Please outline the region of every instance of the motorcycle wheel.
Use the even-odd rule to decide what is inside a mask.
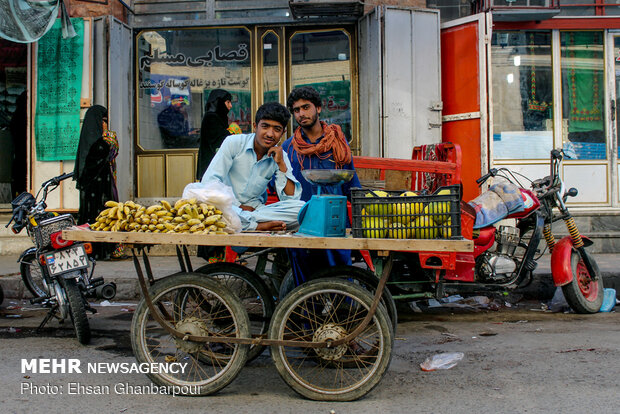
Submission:
[[[573,251],[571,257],[571,267],[573,274],[573,278],[570,283],[562,287],[563,292],[567,302],[576,313],[587,314],[595,313],[599,311],[602,304],[604,292],[603,281],[598,267],[592,256],[588,254],[589,259],[596,273],[597,280],[591,280],[586,267],[578,252]]]
[[[74,279],[61,279],[62,281],[69,307],[69,313],[73,324],[77,339],[81,344],[85,345],[89,343],[91,338],[91,333],[87,316],[83,297],[79,287]]]
[[[275,304],[273,299],[266,284],[256,273],[245,267],[234,263],[214,263],[203,266],[195,271],[223,284],[233,292],[241,302],[247,311],[250,322],[250,334],[254,335],[256,334],[260,335],[267,334],[269,328],[269,324],[275,308]],[[265,346],[251,345],[247,358],[248,363],[263,353]]]
[[[25,256],[20,264],[20,272],[23,283],[34,298],[45,297],[49,296],[45,287],[41,268],[36,259],[36,255],[33,253]]]

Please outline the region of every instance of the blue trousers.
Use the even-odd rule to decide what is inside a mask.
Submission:
[[[330,267],[341,265],[351,265],[351,251],[342,249],[340,250],[333,249],[329,250],[309,249],[287,249],[287,251],[291,265],[296,287],[308,280],[315,273],[320,270]]]

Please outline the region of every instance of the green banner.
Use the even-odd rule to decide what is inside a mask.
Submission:
[[[567,57],[567,63],[563,68],[563,74],[567,79],[567,91],[563,93],[568,96],[570,112],[569,132],[581,132],[604,131],[604,98],[605,94],[603,40],[602,32],[564,32],[562,38],[562,45],[566,42],[567,48],[562,57]]]
[[[83,63],[84,22],[81,18],[70,19],[78,36],[68,39],[63,39],[61,32],[61,20],[57,19],[51,29],[38,41],[37,72],[37,103],[35,123],[35,136],[37,160],[46,161],[75,160],[80,133],[80,105]]]

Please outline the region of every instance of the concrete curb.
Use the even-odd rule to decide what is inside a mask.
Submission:
[[[96,277],[104,277],[106,282],[114,282],[117,286],[117,295],[114,300],[119,301],[137,300],[142,296],[132,260],[124,260],[122,261],[103,261],[97,262],[95,273]],[[539,264],[531,284],[524,288],[514,291],[514,293],[523,295],[524,299],[544,301],[550,300],[553,296],[556,288],[552,278],[549,263],[549,257],[544,257],[539,260]],[[21,280],[16,256],[0,256],[0,284],[4,291],[5,298],[11,298],[22,299],[30,297]],[[620,260],[616,254],[607,254],[594,255],[601,270],[605,288],[615,288],[620,297]],[[176,256],[149,256],[155,279],[160,278],[180,271]],[[195,269],[206,264],[204,260],[192,255],[191,259],[193,268]]]

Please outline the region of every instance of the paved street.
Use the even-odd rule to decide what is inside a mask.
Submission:
[[[617,381],[620,364],[620,313],[581,315],[543,312],[539,302],[522,302],[517,306],[496,311],[449,308],[441,308],[425,313],[402,312],[390,369],[378,387],[361,400],[349,403],[327,403],[304,400],[292,391],[279,377],[267,352],[246,367],[232,384],[215,396],[194,398],[163,395],[122,395],[122,389],[114,390],[116,384],[146,386],[151,383],[144,374],[21,374],[21,358],[78,358],[83,366],[89,362],[133,362],[128,328],[134,306],[130,304],[97,308],[101,311],[89,319],[95,335],[92,344],[86,347],[78,344],[69,326],[60,329],[55,321],[38,336],[31,330],[41,319],[42,311],[5,308],[29,305],[9,300],[0,311],[0,372],[4,384],[0,391],[1,412],[57,413],[63,412],[139,413],[200,412],[227,413],[317,412],[356,413],[392,412],[444,413],[457,412],[499,413],[519,412],[538,413],[616,413],[620,404]],[[445,371],[423,372],[418,365],[426,358],[441,352],[463,352],[465,356],[456,367]],[[68,383],[111,387],[107,395],[68,395]],[[48,393],[61,387],[65,390],[61,396]],[[32,389],[43,391],[45,395],[32,395]],[[11,318],[10,314],[21,314],[21,318]]]
[[[135,362],[130,342],[129,325],[135,308],[136,278],[131,261],[99,262],[95,273],[119,284],[119,297],[112,302],[113,306],[96,306],[99,312],[89,317],[94,337],[90,346],[78,345],[70,325],[61,326],[54,320],[38,335],[33,331],[46,313],[24,300],[6,298],[0,310],[0,373],[5,382],[0,392],[1,412],[23,412],[26,403],[30,413],[50,413],[71,411],[129,413],[182,411],[223,413],[322,412],[350,413],[399,412],[443,413],[452,412],[507,413],[511,412],[616,413],[620,404],[620,397],[617,392],[617,374],[620,370],[620,313],[581,315],[545,312],[544,304],[555,289],[550,285],[548,257],[540,261],[536,285],[522,301],[512,300],[509,307],[501,301],[499,311],[468,308],[442,307],[415,314],[404,304],[400,310],[397,338],[390,368],[378,387],[361,400],[349,403],[322,403],[302,399],[281,380],[267,352],[247,366],[233,383],[215,396],[196,398],[150,395],[123,394],[123,386],[148,386],[152,382],[143,374],[93,373],[35,374],[21,372],[21,360],[37,358],[75,358],[82,363]],[[0,256],[0,281],[11,296],[21,296],[23,291],[15,256]],[[446,371],[422,372],[419,366],[427,357],[444,352],[463,352],[465,356],[454,368]],[[618,287],[617,259],[615,255],[596,255],[608,286]],[[176,257],[151,257],[156,278],[177,271]],[[109,389],[104,395],[68,395],[70,385]],[[195,268],[203,263],[200,259],[192,258]]]

